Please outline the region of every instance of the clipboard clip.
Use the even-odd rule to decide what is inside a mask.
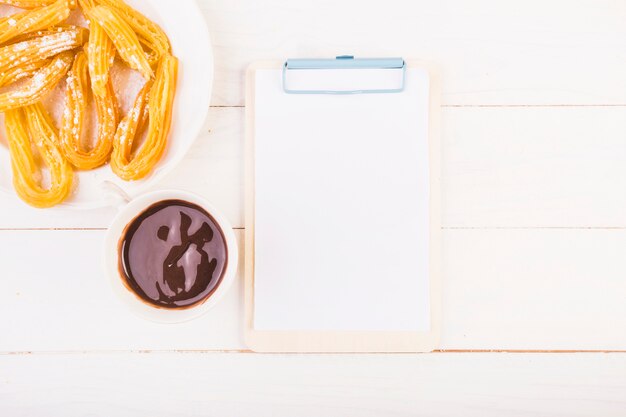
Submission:
[[[332,59],[289,59],[284,63],[282,73],[282,83],[283,91],[288,94],[360,94],[383,93],[399,93],[404,91],[405,86],[406,64],[403,58],[355,58],[350,55],[342,55]],[[288,87],[288,76],[291,71],[306,70],[327,70],[329,69],[333,70],[354,69],[380,69],[401,71],[401,79],[398,87],[390,88],[364,89],[350,89],[346,90],[328,89],[293,89]]]

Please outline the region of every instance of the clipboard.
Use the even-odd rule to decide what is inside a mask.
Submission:
[[[356,59],[349,55],[330,59],[297,59],[284,62],[254,62],[246,73],[245,220],[245,309],[244,334],[247,345],[256,352],[428,352],[437,348],[440,335],[441,304],[440,271],[440,85],[437,71],[428,63],[397,58]]]

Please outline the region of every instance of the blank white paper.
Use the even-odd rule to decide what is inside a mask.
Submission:
[[[405,92],[392,94],[326,95],[291,95],[283,93],[281,69],[256,71],[255,104],[255,271],[254,328],[259,330],[348,331],[428,331],[430,327],[429,267],[429,159],[428,138],[429,80],[427,70],[407,69]],[[354,81],[367,87],[367,71],[339,70],[353,72]],[[324,70],[327,80],[331,70]]]

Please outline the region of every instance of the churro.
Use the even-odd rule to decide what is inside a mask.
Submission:
[[[166,53],[161,59],[158,66],[153,84],[147,84],[139,93],[131,111],[121,122],[116,132],[111,159],[111,167],[118,176],[125,180],[137,180],[146,176],[160,159],[165,148],[167,136],[170,128],[174,97],[176,88],[178,63],[176,58]],[[132,152],[133,142],[140,130],[146,106],[148,110],[146,139],[133,156]]]
[[[65,75],[71,66],[73,59],[73,52],[63,52],[55,57],[51,62],[33,73],[32,77],[22,85],[12,90],[0,93],[0,112],[4,112],[36,103],[46,94],[50,92],[54,87]]]
[[[139,71],[147,80],[153,77],[153,71],[140,43],[137,35],[126,21],[115,11],[105,6],[98,5],[83,10],[90,20],[99,24],[109,37],[113,43],[120,57],[133,69]]]
[[[166,148],[172,117],[178,72],[178,61],[172,54],[169,39],[161,27],[121,0],[0,0],[0,3],[25,9],[0,19],[0,112],[5,113],[5,125],[11,158],[14,188],[25,202],[36,207],[48,207],[61,203],[70,195],[74,182],[73,169],[92,170],[109,162],[114,173],[124,180],[138,180],[147,176],[161,158]],[[131,69],[139,72],[145,81],[130,110],[121,121],[111,73],[117,55]],[[54,91],[61,81],[59,92],[66,88],[59,132],[42,104],[42,99]],[[89,28],[66,24],[70,13],[78,5],[86,18]],[[88,144],[88,127],[92,101],[95,107],[96,123],[93,144]]]
[[[58,0],[46,6],[14,14],[0,19],[0,44],[6,42],[19,35],[44,29],[58,24],[68,18],[70,13],[70,6],[68,0]]]
[[[41,208],[50,207],[62,202],[70,193],[73,183],[73,172],[70,165],[63,157],[58,146],[58,138],[53,123],[40,102],[23,108],[8,110],[5,115],[5,123],[10,152],[14,186],[19,196],[30,205]],[[41,169],[33,152],[33,146],[37,151],[39,156],[48,168],[50,179],[50,184],[47,188],[41,183],[42,174]]]
[[[81,137],[87,108],[90,84],[86,54],[82,51],[77,54],[67,78],[67,83],[65,105],[60,133],[61,145],[64,155],[75,168],[86,170],[93,169],[106,163],[111,152],[113,139],[117,125],[118,113],[117,103],[110,79],[105,86],[105,93],[102,97],[95,95],[93,100],[95,101],[98,126],[95,145],[88,149],[82,144]]]

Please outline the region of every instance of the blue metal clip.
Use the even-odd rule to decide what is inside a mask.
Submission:
[[[338,56],[334,59],[289,59],[284,63],[282,73],[282,83],[284,92],[290,94],[358,94],[381,93],[398,93],[403,91],[405,86],[406,62],[401,58],[363,58],[355,59],[353,56],[347,55]],[[402,71],[402,79],[399,87],[390,89],[370,89],[348,90],[295,90],[287,87],[287,77],[288,71],[295,70],[315,70],[317,69],[323,70],[326,69],[389,69]]]

